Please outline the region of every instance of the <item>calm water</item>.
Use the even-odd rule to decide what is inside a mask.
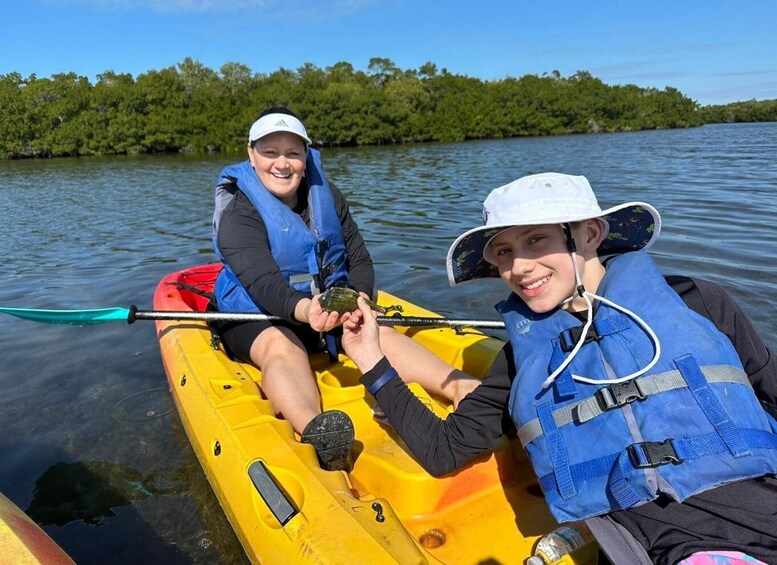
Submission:
[[[647,200],[663,212],[664,230],[652,253],[664,272],[697,275],[723,284],[743,306],[769,345],[777,343],[777,307],[775,300],[777,245],[777,127],[777,123],[707,126],[700,129],[324,151],[324,162],[329,175],[349,198],[376,264],[378,286],[448,315],[459,317],[493,317],[492,305],[505,294],[499,281],[474,282],[449,289],[443,260],[454,237],[480,222],[480,203],[490,189],[524,175],[548,170],[587,175],[604,207],[631,200]],[[0,490],[30,514],[81,564],[106,562],[239,563],[245,559],[189,447],[170,398],[152,322],[77,327],[48,325],[0,316]],[[208,240],[213,182],[221,167],[238,157],[163,157],[0,162],[0,305],[36,308],[81,308],[137,305],[149,310],[155,284],[168,272],[215,260]]]

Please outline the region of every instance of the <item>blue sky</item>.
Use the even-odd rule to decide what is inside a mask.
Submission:
[[[295,69],[309,62],[323,69],[344,60],[358,69],[366,70],[371,57],[389,58],[400,69],[415,69],[430,61],[452,73],[488,80],[558,71],[565,76],[584,69],[609,84],[634,84],[661,89],[671,85],[703,105],[745,100],[777,98],[777,2],[766,0],[583,1],[471,0],[467,1],[373,0],[0,0],[0,74],[15,72],[42,77],[71,70],[92,80],[106,69],[138,76],[148,70],[166,68],[190,57],[217,71],[225,62],[240,62],[256,73],[269,73],[280,68]]]

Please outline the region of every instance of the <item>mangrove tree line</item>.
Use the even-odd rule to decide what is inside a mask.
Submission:
[[[488,81],[450,73],[430,62],[417,69],[401,70],[389,59],[373,58],[364,72],[343,61],[325,69],[308,63],[294,71],[282,68],[270,74],[257,74],[241,63],[230,62],[215,71],[188,57],[178,65],[133,76],[106,70],[94,82],[70,72],[42,78],[11,73],[0,76],[0,158],[127,154],[163,152],[213,152],[243,149],[248,128],[261,110],[271,105],[287,105],[303,118],[316,144],[332,146],[515,137],[520,136],[619,131],[696,126],[704,122],[697,103],[670,87],[661,90],[630,85],[609,86],[585,71],[562,77],[559,72]]]

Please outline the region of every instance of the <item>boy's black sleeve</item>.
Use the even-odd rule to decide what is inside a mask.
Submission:
[[[397,377],[390,380],[376,394],[376,400],[410,451],[430,474],[437,476],[453,471],[472,459],[495,446],[502,434],[514,432],[514,428],[506,410],[514,369],[512,351],[508,343],[497,356],[489,373],[480,385],[460,402],[456,410],[443,420],[435,414]],[[391,367],[385,358],[361,377],[362,384],[369,387]]]
[[[711,321],[723,333],[728,336],[735,348],[758,397],[767,409],[777,417],[777,358],[773,352],[766,347],[747,316],[724,289],[716,284],[703,280],[677,276],[668,276],[667,281],[680,296],[688,307]]]

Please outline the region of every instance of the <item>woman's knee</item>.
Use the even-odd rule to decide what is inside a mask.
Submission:
[[[271,327],[261,332],[257,337],[251,347],[251,357],[253,362],[260,368],[276,359],[287,359],[298,356],[307,358],[307,354],[304,346],[301,341],[292,331],[287,328],[279,327]]]

